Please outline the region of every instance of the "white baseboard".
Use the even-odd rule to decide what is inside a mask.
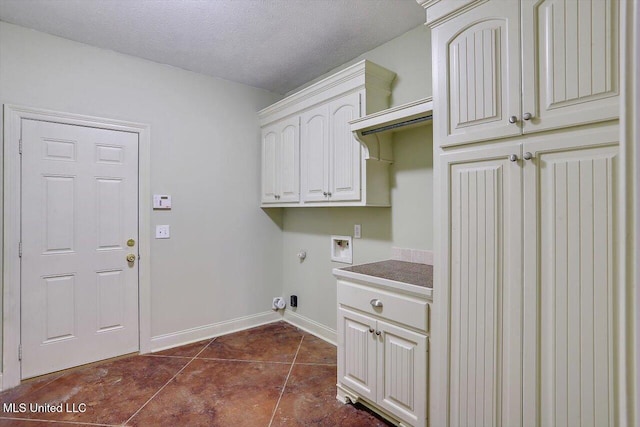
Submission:
[[[270,311],[217,323],[157,336],[151,338],[151,352],[155,352],[219,336],[277,321],[282,320],[282,316],[274,311]]]
[[[281,319],[330,343],[336,346],[337,340],[337,335],[335,330],[331,329],[326,326],[306,317],[294,312],[289,309],[285,309]]]

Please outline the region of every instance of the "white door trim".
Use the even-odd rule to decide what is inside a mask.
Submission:
[[[150,281],[150,245],[151,241],[150,226],[151,199],[150,182],[150,125],[12,105],[4,104],[4,111],[3,208],[2,250],[3,274],[2,372],[0,390],[8,389],[20,384],[21,379],[18,349],[20,342],[20,286],[21,282],[19,253],[21,208],[20,165],[19,143],[21,135],[21,120],[30,119],[137,133],[139,137],[139,196],[138,207],[139,229],[139,337],[140,353],[148,353],[151,349],[151,304]]]

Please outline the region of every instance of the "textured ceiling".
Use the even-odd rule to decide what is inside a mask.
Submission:
[[[31,28],[61,37],[265,89],[278,93],[285,93],[381,44],[398,36],[424,22],[424,11],[415,0],[0,0],[0,20]]]

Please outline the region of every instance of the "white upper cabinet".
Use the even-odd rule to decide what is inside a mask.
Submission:
[[[518,126],[510,123],[511,116],[520,117],[520,67],[519,44],[520,18],[516,2],[490,2],[476,8],[472,14],[458,16],[432,32],[436,49],[434,65],[436,69],[434,83],[434,126],[443,130],[439,133],[446,137],[439,142],[446,145],[518,135],[520,131]]]
[[[262,203],[285,203],[298,202],[300,198],[299,187],[299,123],[298,118],[291,118],[277,122],[264,128],[262,132]]]
[[[303,144],[301,148],[303,177],[302,178],[302,196],[303,202],[351,201],[360,201],[360,177],[362,157],[360,144],[354,137],[351,131],[349,122],[360,117],[360,100],[363,93],[359,92],[341,97],[327,104],[321,105],[305,112],[301,116]]]
[[[433,41],[436,54],[434,64],[434,102],[436,134],[442,135],[440,145],[445,146],[507,137],[527,133],[614,119],[618,113],[618,3],[614,0],[540,0],[505,1],[491,0],[475,7],[467,14],[464,7],[445,17],[434,17]]]
[[[368,61],[362,61],[294,94],[263,110],[259,113],[263,137],[262,185],[263,191],[262,200],[263,206],[390,206],[388,171],[391,161],[367,156],[368,152],[352,134],[350,122],[368,113],[373,113],[388,107],[391,83],[396,74]],[[278,134],[274,126],[285,121],[300,123],[299,146],[299,181],[287,180],[293,174],[281,169],[291,164],[284,161],[278,162],[272,159],[283,155],[277,153],[278,141],[289,141]],[[297,152],[285,151],[288,160],[292,160]]]
[[[548,0],[535,2],[528,0],[522,2],[523,98],[524,133],[618,118],[619,113],[618,44],[618,5],[616,0]]]
[[[302,114],[301,119],[301,126],[302,138],[304,142],[301,152],[302,159],[301,160],[303,173],[301,182],[302,186],[303,200],[306,202],[323,202],[328,199],[329,185],[329,160],[330,156],[329,151],[329,106],[325,104],[309,110]]]

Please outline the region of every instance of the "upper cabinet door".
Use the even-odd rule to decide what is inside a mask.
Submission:
[[[278,187],[278,139],[278,133],[275,126],[270,126],[263,129],[262,136],[262,203],[277,203]]]
[[[619,6],[617,0],[522,0],[523,96],[523,129],[525,133],[618,118],[619,114],[619,77],[618,62]],[[531,119],[527,120],[527,113],[531,114]]]
[[[302,191],[302,200],[305,202],[326,202],[329,189],[329,111],[328,104],[324,104],[305,112],[301,117],[301,157],[302,175],[301,179]]]
[[[300,171],[299,150],[299,121],[298,117],[294,117],[283,123],[280,132],[280,142],[279,146],[280,150],[279,156],[280,164],[280,192],[279,202],[298,202],[300,198],[299,171]]]
[[[359,91],[337,99],[330,104],[330,184],[329,197],[330,201],[361,200],[360,187],[361,182],[360,173],[362,158],[362,151],[360,143],[354,138],[349,122],[360,117],[360,95]]]
[[[486,3],[474,9],[473,13],[460,15],[434,30],[433,35],[436,54],[434,58],[434,119],[435,133],[441,136],[439,143],[443,146],[517,135],[521,133],[519,122],[511,123],[510,117],[520,118],[520,22],[519,3],[515,1],[497,1]]]

